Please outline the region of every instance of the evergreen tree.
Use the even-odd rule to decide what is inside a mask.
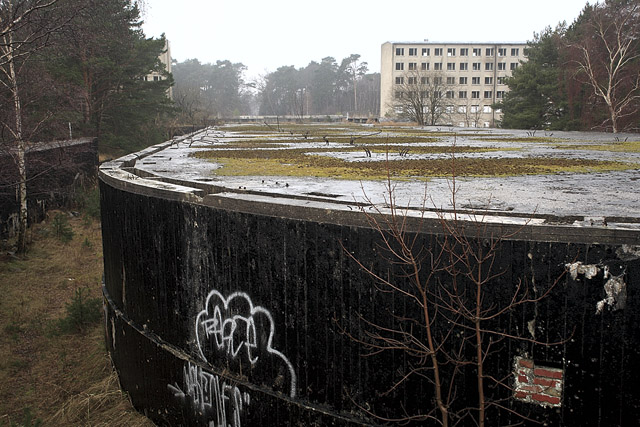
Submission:
[[[260,114],[271,115],[292,115],[296,114],[296,96],[301,88],[299,84],[299,70],[296,70],[294,66],[284,66],[278,68],[275,72],[269,73],[265,78],[264,86],[261,91],[262,101],[260,108]]]
[[[165,80],[147,82],[144,77],[152,71],[164,72],[159,56],[165,45],[165,39],[146,39],[140,28],[140,14],[134,0],[8,0],[0,2],[0,149],[15,160],[15,182],[2,182],[5,188],[15,188],[20,207],[18,247],[22,251],[26,248],[27,203],[28,191],[26,150],[40,141],[67,138],[72,128],[74,137],[97,136],[102,144],[114,146],[123,151],[130,151],[161,141],[163,137],[157,119],[171,108],[166,93],[173,80],[165,73]]]
[[[169,112],[171,103],[167,96],[167,92],[172,83],[171,77],[167,74],[159,58],[165,47],[164,37],[157,39],[146,39],[141,29],[140,14],[136,3],[128,0],[68,0],[65,4],[70,8],[78,10],[77,16],[60,35],[62,48],[57,52],[51,52],[55,57],[51,67],[61,81],[70,86],[69,106],[80,117],[78,125],[81,133],[97,136],[103,147],[109,147],[130,151],[159,142],[163,139],[157,120],[160,114]],[[146,81],[145,76],[153,71],[164,73],[165,79],[157,81]]]
[[[495,106],[503,110],[502,126],[506,128],[533,129],[569,129],[573,127],[568,118],[567,111],[567,98],[563,83],[562,64],[560,53],[561,40],[564,32],[564,26],[560,25],[554,30],[548,27],[541,34],[536,34],[534,40],[528,44],[527,52],[528,60],[520,65],[506,81],[510,91],[506,93],[503,102]]]
[[[182,119],[185,124],[193,124],[198,123],[206,126],[214,122],[217,117],[227,117],[250,113],[250,106],[246,99],[246,86],[243,79],[243,74],[246,68],[242,63],[233,63],[227,60],[218,61],[214,64],[202,64],[196,59],[191,59],[173,65],[173,75],[176,83],[174,91],[174,98],[183,115]]]

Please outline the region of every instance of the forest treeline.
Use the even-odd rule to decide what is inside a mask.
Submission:
[[[163,136],[157,121],[172,111],[172,104],[165,94],[173,81],[168,74],[162,81],[146,81],[145,76],[153,71],[166,74],[158,57],[165,47],[164,39],[146,38],[141,29],[140,12],[135,2],[127,0],[7,0],[0,5],[0,118],[2,125],[0,136],[4,149],[16,140],[41,141],[83,136],[97,136],[103,146],[130,150],[157,142]]]
[[[252,81],[245,81],[243,74],[246,68],[242,63],[232,63],[228,61],[218,61],[214,64],[200,62],[196,59],[190,59],[173,65],[172,73],[175,79],[174,100],[186,122],[207,123],[214,119],[244,115],[287,115],[294,116],[348,114],[378,115],[379,108],[380,73],[368,73],[368,64],[360,60],[360,55],[352,54],[338,62],[332,57],[322,58],[320,62],[312,61],[305,67],[283,66]]]
[[[368,115],[378,115],[380,75],[368,72],[368,65],[355,53],[339,61],[331,57],[311,62],[305,67],[283,66],[252,81],[245,80],[245,65],[224,60],[205,64],[194,58],[172,64],[172,74],[167,73],[159,58],[165,47],[165,38],[147,38],[141,28],[142,18],[137,2],[132,0],[7,0],[0,3],[0,140],[5,151],[16,145],[16,141],[34,142],[85,136],[98,136],[103,151],[130,151],[156,143],[172,135],[176,127],[205,126],[233,116],[254,114],[307,116],[357,113]],[[145,78],[154,71],[164,76],[159,80]],[[165,95],[172,85],[173,102]]]

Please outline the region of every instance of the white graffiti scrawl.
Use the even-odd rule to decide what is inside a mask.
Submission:
[[[199,367],[188,362],[183,369],[184,390],[176,383],[168,385],[168,389],[173,393],[174,397],[181,399],[189,398],[193,404],[194,410],[200,413],[215,412],[215,420],[209,421],[209,426],[216,427],[241,427],[241,415],[245,407],[250,404],[250,394],[241,392],[238,387],[233,385],[216,375],[206,372]]]
[[[260,306],[254,306],[249,296],[243,292],[234,292],[226,298],[217,290],[213,290],[208,294],[204,308],[196,317],[196,339],[199,352],[204,361],[208,361],[207,356],[212,350],[218,355],[222,354],[231,359],[249,363],[252,367],[259,364],[262,358],[268,358],[275,357],[280,364],[284,364],[289,375],[289,393],[292,398],[296,396],[296,376],[293,366],[285,355],[273,347],[273,341],[275,330],[273,318],[268,310]]]

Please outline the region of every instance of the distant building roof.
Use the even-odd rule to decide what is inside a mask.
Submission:
[[[489,45],[512,44],[525,44],[529,43],[525,41],[462,41],[436,41],[425,40],[421,41],[388,41],[384,43],[399,44],[440,44],[463,45],[474,45],[472,44],[481,45]]]

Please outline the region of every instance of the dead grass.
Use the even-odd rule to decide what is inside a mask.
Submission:
[[[563,145],[559,145],[555,148],[565,149],[584,150],[604,151],[617,152],[640,153],[640,141],[625,141],[623,142],[613,142],[606,144],[600,144],[569,145],[567,144]]]
[[[392,179],[428,179],[432,177],[446,177],[451,175],[451,160],[442,158],[431,158],[427,155],[456,153],[456,175],[467,177],[500,177],[544,174],[609,172],[638,168],[638,163],[605,160],[557,157],[544,155],[526,155],[526,150],[520,145],[513,147],[508,143],[532,143],[552,146],[564,140],[547,137],[520,137],[510,134],[484,134],[479,131],[466,134],[460,134],[441,129],[431,130],[398,126],[353,127],[296,125],[288,124],[287,132],[272,132],[273,137],[270,141],[266,136],[239,141],[230,141],[226,144],[220,144],[208,150],[195,153],[196,157],[207,159],[223,165],[212,173],[221,176],[275,176],[298,177],[329,177],[341,179],[386,179],[390,170]],[[515,150],[525,151],[522,157],[488,155],[481,158],[463,155],[467,153],[489,153]],[[636,152],[637,142],[625,142],[607,146],[621,151]],[[369,161],[350,161],[334,156],[336,152],[360,153],[360,157]],[[481,141],[480,145],[464,143],[452,145],[460,137],[466,137],[473,141]],[[371,153],[384,154],[388,152],[396,155],[390,160],[376,156],[370,160]],[[251,127],[247,129],[272,129],[263,125]],[[240,133],[248,127],[237,127],[233,129]]]
[[[199,157],[208,158],[223,165],[222,169],[217,169],[214,173],[220,176],[249,176],[330,177],[342,179],[386,179],[388,171],[394,179],[446,177],[451,174],[451,159],[405,159],[388,162],[381,160],[362,162],[350,162],[339,158],[322,156],[317,154],[331,149],[300,150],[296,149],[264,150],[225,150],[221,149],[198,153]],[[585,173],[597,171],[626,170],[633,166],[623,162],[542,157],[538,158],[467,158],[461,157],[456,159],[456,175],[463,177],[515,176],[521,175],[550,174],[564,172]],[[423,151],[446,152],[446,147],[421,147]],[[468,151],[491,151],[484,149],[471,149]],[[421,151],[412,146],[414,152]],[[458,147],[461,152],[466,147]],[[351,148],[343,151],[353,151]]]
[[[36,418],[44,421],[44,425],[68,426],[87,425],[95,426],[118,425],[149,426],[153,425],[149,420],[135,412],[119,388],[104,346],[102,323],[95,325],[83,334],[61,334],[56,328],[56,321],[66,315],[66,306],[78,288],[88,288],[90,297],[101,297],[102,251],[100,225],[78,217],[68,218],[75,235],[69,244],[60,243],[49,226],[55,213],[50,213],[48,220],[31,228],[31,243],[29,252],[22,257],[13,256],[4,248],[0,257],[0,392],[0,425],[22,422],[24,409],[29,409]]]

